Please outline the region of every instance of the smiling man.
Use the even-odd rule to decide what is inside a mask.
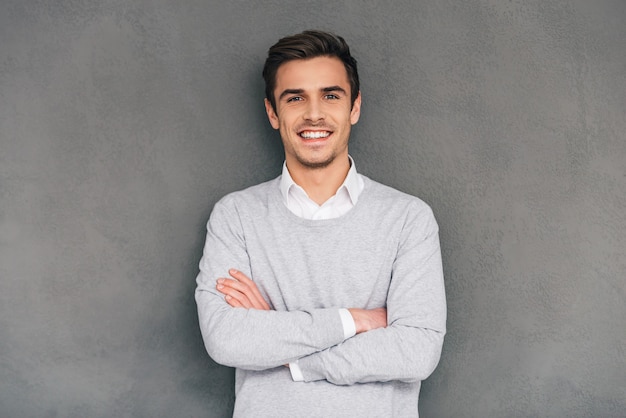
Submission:
[[[281,39],[270,48],[263,72],[266,85],[265,107],[271,126],[279,131],[286,155],[281,177],[226,196],[215,205],[207,226],[207,236],[197,282],[196,296],[201,330],[209,356],[219,363],[236,368],[235,417],[417,417],[420,383],[436,369],[445,333],[446,306],[437,224],[429,207],[419,199],[382,185],[359,173],[347,150],[351,128],[360,118],[361,96],[356,62],[342,37],[325,32],[308,31]]]

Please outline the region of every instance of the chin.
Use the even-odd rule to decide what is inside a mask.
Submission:
[[[331,156],[330,158],[318,160],[309,160],[301,158],[298,158],[298,162],[303,166],[312,169],[319,169],[324,168],[328,166],[335,160],[335,156]]]

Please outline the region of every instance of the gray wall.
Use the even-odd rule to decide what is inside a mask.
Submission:
[[[265,119],[260,71],[267,48],[280,37],[311,27],[335,30],[347,38],[361,66],[364,112],[350,147],[360,172],[422,198],[432,206],[440,223],[449,307],[449,329],[439,369],[423,385],[421,408],[423,417],[626,417],[626,257],[626,1],[515,0],[343,2],[244,1],[0,1],[0,417],[228,416],[233,404],[233,372],[212,362],[205,353],[198,330],[193,293],[206,222],[213,204],[223,194],[277,176],[283,158],[280,141]]]

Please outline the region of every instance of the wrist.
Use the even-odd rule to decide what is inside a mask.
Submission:
[[[348,310],[353,317],[357,334],[379,328],[383,328],[387,326],[387,318],[386,316],[387,312],[385,308],[366,309],[350,308]]]
[[[356,335],[357,334],[367,331],[363,318],[363,314],[364,310],[363,309],[353,308],[348,309],[348,310],[352,317],[354,322]]]

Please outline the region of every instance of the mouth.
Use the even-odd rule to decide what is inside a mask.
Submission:
[[[332,131],[321,130],[303,130],[298,133],[299,136],[304,139],[307,140],[325,139],[329,137],[332,133]]]

